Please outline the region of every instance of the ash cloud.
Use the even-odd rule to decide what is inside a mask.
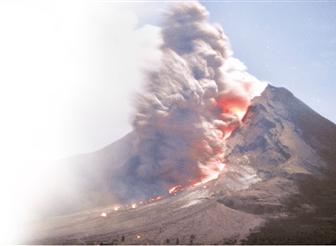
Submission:
[[[137,96],[136,109],[133,124],[137,137],[137,154],[127,164],[128,168],[123,181],[131,183],[135,194],[137,189],[145,190],[148,194],[161,192],[176,184],[187,185],[211,175],[217,171],[224,162],[225,140],[233,130],[240,126],[241,120],[246,112],[252,98],[261,93],[265,85],[247,72],[245,66],[238,59],[234,58],[228,39],[220,26],[209,23],[207,10],[197,2],[188,2],[172,6],[167,12],[162,27],[161,65],[156,72],[148,72],[144,91]]]

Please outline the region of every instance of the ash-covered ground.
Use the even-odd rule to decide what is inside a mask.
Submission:
[[[30,235],[23,243],[48,244],[232,244],[244,243],[253,244],[331,244],[336,243],[336,183],[334,179],[336,172],[336,126],[313,111],[285,89],[268,86],[261,96],[254,99],[242,126],[226,141],[226,166],[218,178],[205,184],[187,188],[182,191],[148,204],[139,204],[135,207],[121,208],[117,211],[109,199],[104,199],[110,191],[109,184],[109,168],[113,162],[119,163],[119,167],[133,152],[132,146],[136,136],[131,134],[101,151],[71,159],[81,171],[82,178],[91,182],[86,183],[86,197],[80,199],[96,198],[96,203],[78,205],[78,200],[72,204],[78,211],[68,214],[47,216],[33,223]],[[90,175],[91,163],[100,171]],[[67,200],[67,206],[70,207],[71,202]]]

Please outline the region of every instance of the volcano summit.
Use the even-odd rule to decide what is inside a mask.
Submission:
[[[144,204],[116,209],[115,205],[108,205],[105,199],[110,191],[109,166],[115,162],[124,163],[133,155],[132,145],[137,141],[135,134],[131,134],[100,151],[74,158],[86,182],[86,199],[94,197],[96,202],[90,209],[64,216],[55,216],[36,224],[33,243],[79,244],[83,243],[154,244],[202,244],[265,243],[287,244],[334,243],[336,239],[335,227],[336,221],[336,185],[333,179],[336,171],[335,162],[336,126],[316,113],[285,89],[268,86],[261,96],[254,99],[242,126],[227,140],[226,159],[227,164],[217,179],[202,185],[187,188],[173,195]],[[90,176],[90,168],[99,170]],[[98,208],[97,200],[101,202]],[[106,216],[100,216],[104,212]]]
[[[58,194],[53,211],[47,210],[43,220],[34,224],[29,242],[44,244],[94,244],[98,243],[117,244],[212,244],[265,243],[287,244],[336,243],[336,184],[333,180],[336,170],[336,125],[319,115],[295,97],[286,89],[267,86],[248,73],[245,66],[234,57],[227,38],[221,28],[208,22],[206,9],[197,3],[183,3],[172,7],[167,13],[162,28],[161,63],[158,70],[145,73],[147,80],[143,93],[138,94],[132,132],[118,141],[97,152],[78,156],[65,160],[77,192],[69,198]]]

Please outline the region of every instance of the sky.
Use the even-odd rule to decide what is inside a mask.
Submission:
[[[134,94],[139,91],[143,82],[142,69],[158,64],[152,60],[157,59],[158,31],[145,25],[159,25],[163,10],[172,3],[103,1],[91,0],[48,1],[36,0],[27,1],[19,0],[2,0],[1,4],[0,17],[2,37],[0,43],[2,73],[0,74],[1,84],[0,98],[3,111],[7,114],[3,135],[14,145],[20,144],[26,155],[60,158],[78,153],[94,151],[120,138],[130,131]],[[222,25],[231,42],[236,57],[245,63],[251,73],[261,80],[269,81],[272,85],[285,87],[318,112],[336,123],[336,111],[334,93],[336,85],[333,80],[336,66],[336,9],[336,2],[329,1],[200,1],[210,11],[210,20]]]
[[[139,15],[148,16],[154,10],[149,3],[146,7],[104,3],[91,0],[59,0],[55,1],[45,0],[0,0],[0,7],[0,131],[0,192],[2,200],[0,204],[0,243],[12,243],[25,232],[24,223],[32,219],[32,212],[43,199],[49,188],[56,186],[66,187],[65,176],[62,168],[57,160],[69,156],[98,149],[116,140],[131,130],[130,121],[132,109],[132,97],[139,88],[142,80],[141,68],[157,63],[158,29],[148,26],[138,27]]]
[[[169,3],[157,2],[134,2],[82,0],[0,0],[0,110],[1,114],[0,133],[0,147],[2,151],[0,158],[0,191],[4,199],[13,202],[1,204],[0,213],[2,220],[0,230],[10,237],[12,228],[19,227],[17,223],[28,210],[23,211],[20,205],[33,206],[26,201],[32,201],[31,190],[48,189],[47,182],[53,174],[50,161],[80,153],[91,152],[109,144],[131,131],[131,123],[134,97],[144,81],[143,70],[153,68],[159,64],[159,30],[151,25],[159,25],[162,13]],[[222,25],[231,42],[236,57],[245,63],[251,73],[261,80],[269,81],[272,85],[285,87],[318,112],[336,123],[336,85],[334,78],[336,67],[336,2],[330,1],[201,1],[210,12],[210,20]]]

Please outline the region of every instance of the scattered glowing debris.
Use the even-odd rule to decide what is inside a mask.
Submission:
[[[154,202],[162,199],[164,197],[160,196],[156,196],[156,197],[151,198],[150,197],[149,202]]]
[[[189,184],[184,186],[180,185],[177,185],[172,187],[167,191],[171,195],[175,195],[179,192],[180,192],[189,187],[195,187],[201,185],[202,189],[207,189],[208,187],[209,186],[205,185],[209,181],[217,179],[224,168],[225,164],[220,162],[222,158],[221,157],[220,155],[217,155],[210,164],[206,166],[202,166],[202,171],[204,172],[205,176],[197,180],[189,180]],[[112,209],[114,210],[112,211],[118,211],[121,209],[134,209],[141,205],[146,205],[160,200],[169,197],[167,196],[156,196],[144,201],[143,200],[136,203],[123,205],[114,205]],[[99,215],[102,217],[107,217],[107,212],[103,212]],[[140,235],[136,235],[137,240],[138,239],[142,238],[141,237]],[[194,204],[190,204],[188,206],[192,205]]]
[[[171,195],[175,195],[179,192],[180,192],[189,187],[195,187],[201,185],[202,185],[202,188],[207,189],[208,187],[205,183],[218,178],[221,172],[224,168],[226,164],[215,162],[210,165],[205,169],[204,170],[206,174],[207,175],[196,182],[196,180],[192,181],[193,180],[188,180],[190,181],[189,185],[184,186],[180,185],[177,185],[172,187],[167,191]],[[134,209],[141,205],[146,205],[163,199],[169,197],[167,196],[156,196],[144,201],[143,200],[136,203],[124,205],[125,206],[119,205],[117,205],[113,206],[113,211],[118,211],[121,209]],[[100,216],[103,217],[107,217],[107,213],[103,212],[102,212]],[[139,234],[136,238],[140,238]]]
[[[176,185],[178,186],[173,186],[175,187],[170,188],[168,192],[170,193],[168,194],[173,194],[174,195],[178,192],[182,190],[182,186],[180,185]]]

